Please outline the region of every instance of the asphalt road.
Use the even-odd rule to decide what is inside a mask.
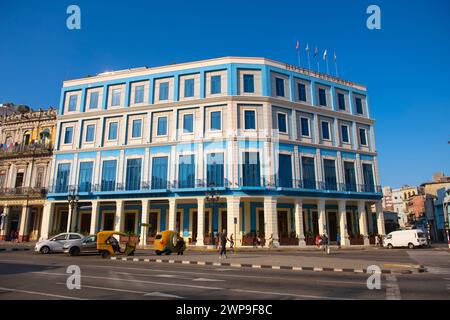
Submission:
[[[447,252],[427,251],[410,253],[403,249],[396,254],[408,261],[413,260],[431,267],[432,273],[381,275],[381,290],[368,290],[366,283],[368,275],[336,272],[319,272],[261,269],[241,269],[229,267],[131,262],[104,260],[97,256],[69,257],[63,254],[42,255],[31,252],[0,252],[0,300],[19,299],[66,299],[190,299],[209,300],[246,299],[270,300],[291,299],[325,299],[329,300],[354,299],[450,299],[450,263]],[[78,265],[81,272],[81,289],[68,289],[67,284],[70,274],[66,273],[69,265]],[[385,251],[373,251],[367,255],[385,254]],[[387,254],[395,255],[395,251]]]

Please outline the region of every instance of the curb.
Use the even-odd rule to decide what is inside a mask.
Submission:
[[[265,269],[280,270],[303,271],[326,272],[353,273],[367,273],[367,269],[347,268],[314,267],[296,266],[284,266],[266,265],[231,263],[221,262],[201,261],[160,259],[127,257],[110,257],[111,260],[121,261],[144,262],[150,263],[151,262],[161,263],[182,264],[199,265],[216,266],[240,268],[250,268]],[[426,268],[423,265],[418,268],[414,268],[399,270],[385,269],[381,269],[381,274],[416,274],[426,272]]]
[[[32,249],[30,248],[0,248],[0,252],[9,251],[9,252],[12,251],[29,251]]]

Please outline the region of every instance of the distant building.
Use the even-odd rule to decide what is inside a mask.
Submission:
[[[408,186],[406,185],[398,189],[392,189],[392,201],[393,211],[397,212],[399,220],[400,227],[404,228],[411,225],[408,224],[408,218],[406,206],[406,202],[412,197],[419,194],[419,188],[416,186]]]
[[[383,210],[392,211],[394,211],[394,207],[392,197],[392,188],[387,186],[382,188],[383,196],[382,202]]]
[[[436,223],[437,233],[438,239],[440,242],[444,242],[448,241],[447,236],[445,231],[446,225],[448,229],[448,225],[450,218],[450,187],[444,187],[437,190],[437,195],[434,202],[434,207]]]

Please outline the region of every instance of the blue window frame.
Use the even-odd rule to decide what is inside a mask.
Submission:
[[[142,120],[140,119],[134,119],[132,123],[132,138],[136,138],[141,137],[142,125]]]
[[[221,93],[221,76],[219,75],[215,75],[217,76],[211,76],[211,94],[217,94]]]
[[[347,125],[341,125],[341,134],[342,142],[348,143],[350,142],[349,139],[349,129]]]
[[[194,97],[194,88],[195,84],[194,79],[186,79],[184,85],[184,97]]]
[[[68,190],[68,185],[70,173],[70,164],[66,163],[63,163],[58,165],[58,166],[55,191],[57,193],[66,193]]]
[[[370,164],[363,163],[362,167],[363,171],[364,184],[363,191],[364,192],[373,192],[375,191],[374,186],[374,178],[373,174],[372,165]]]
[[[337,190],[337,184],[336,173],[335,160],[324,159],[324,169],[325,185],[325,189],[328,190]]]
[[[128,159],[127,161],[126,176],[126,190],[139,190],[140,188],[141,176],[141,159]]]
[[[167,117],[165,116],[163,117],[159,117],[157,123],[157,136],[163,136],[167,135]]]
[[[117,139],[118,127],[118,122],[110,122],[109,125],[108,136],[108,140],[115,140]]]
[[[245,110],[244,113],[244,128],[247,130],[255,130],[256,128],[256,114],[255,110]]]
[[[161,82],[159,88],[159,100],[163,101],[164,100],[168,100],[169,94],[169,82]]]
[[[89,109],[97,109],[98,107],[99,92],[98,91],[94,91],[90,93]]]
[[[94,141],[95,133],[95,125],[91,124],[86,126],[86,134],[85,141],[88,142],[92,142]]]
[[[193,133],[193,123],[194,119],[193,114],[184,114],[183,117],[183,132],[186,133]]]
[[[356,108],[356,113],[359,114],[363,114],[363,112],[362,99],[358,97],[355,98]]]
[[[297,83],[298,95],[299,100],[305,102],[307,101],[306,88],[305,84],[301,83]]]
[[[330,133],[329,122],[325,121],[323,121],[321,122],[322,134],[322,139],[326,140],[330,140]]]
[[[243,87],[245,93],[254,93],[254,75],[250,74],[244,74],[243,77],[244,86]]]
[[[210,113],[211,120],[210,126],[211,130],[221,130],[221,111],[214,111]]]
[[[345,110],[346,108],[345,99],[345,95],[342,93],[338,93],[338,109],[341,110]]]
[[[367,146],[366,130],[362,128],[359,128],[359,132],[360,140],[361,145],[366,146]]]
[[[283,97],[285,96],[284,83],[284,79],[280,78],[276,78],[276,95],[279,96]]]
[[[195,186],[195,156],[193,155],[182,155],[179,159],[179,188],[194,188]]]
[[[71,95],[69,98],[68,110],[69,112],[76,111],[77,107],[77,95]]]
[[[112,90],[112,99],[111,106],[120,106],[121,98],[121,89],[117,88]]]
[[[319,105],[323,106],[327,106],[326,90],[322,88],[317,89],[319,90]]]
[[[116,178],[116,172],[117,160],[105,160],[104,162],[103,160],[102,170],[101,191],[113,191],[115,190]]]
[[[144,94],[145,86],[143,85],[139,85],[135,87],[135,91],[134,102],[136,104],[145,102],[144,101]]]
[[[287,118],[286,114],[282,113],[278,113],[277,115],[278,125],[279,132],[286,133],[287,133]]]
[[[261,186],[260,169],[260,165],[259,152],[244,152],[243,155],[244,159],[242,167],[242,172],[243,186]]]
[[[90,162],[81,162],[80,165],[79,179],[78,184],[78,188],[79,192],[90,192],[91,190],[92,177],[93,169],[93,163],[92,161]]]
[[[151,188],[154,189],[167,189],[167,185],[168,163],[168,158],[169,157],[166,156],[162,157],[154,157],[152,161],[152,175]]]
[[[353,162],[344,161],[344,172],[346,188],[346,191],[356,192],[357,191],[356,184],[356,178],[354,164]]]
[[[292,188],[293,186],[293,182],[292,175],[293,177],[292,166],[291,155],[283,154],[279,154],[279,179],[278,184],[280,187],[287,188]]]
[[[71,144],[73,139],[73,127],[66,127],[65,131],[64,140],[64,144]]]
[[[302,116],[301,121],[301,132],[302,136],[310,137],[309,123],[309,119],[307,118],[303,118]]]
[[[301,158],[302,166],[302,175],[303,173],[302,180],[303,188],[310,189],[316,189],[315,167],[314,158],[310,157],[303,157]]]
[[[215,187],[224,187],[224,153],[209,153],[207,156],[207,183],[208,187],[213,185]]]

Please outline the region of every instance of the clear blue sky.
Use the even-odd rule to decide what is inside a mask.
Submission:
[[[253,1],[173,1],[72,1],[58,0],[34,1],[0,0],[0,102],[10,101],[29,105],[34,108],[58,105],[62,81],[106,71],[147,65],[152,66],[224,56],[262,56],[294,64],[298,63],[294,44],[298,38],[302,47],[307,43],[318,47],[321,54],[325,48],[337,52],[340,77],[368,86],[372,117],[376,119],[376,142],[379,155],[379,167],[382,184],[396,187],[406,184],[414,185],[431,179],[432,172],[443,171],[450,175],[450,99],[450,2],[446,0],[406,1],[323,0],[319,1],[302,0]],[[82,15],[81,31],[69,31],[66,27],[66,9],[72,3],[80,6]],[[382,31],[366,29],[366,9],[372,3],[381,7]]]

